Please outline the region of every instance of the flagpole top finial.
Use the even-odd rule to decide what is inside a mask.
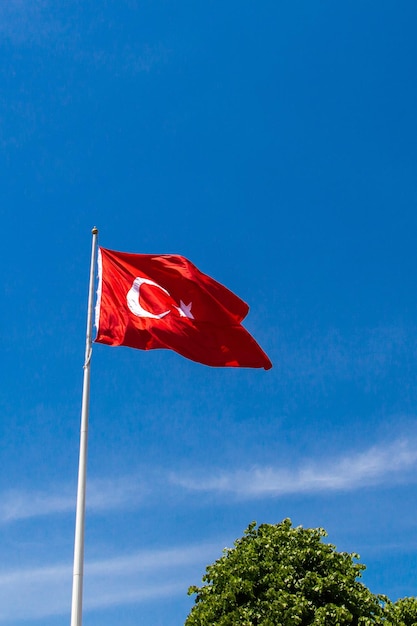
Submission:
[[[97,235],[98,233],[98,231],[97,227],[93,227],[92,232],[93,235]]]

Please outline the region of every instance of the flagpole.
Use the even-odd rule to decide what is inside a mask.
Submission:
[[[92,349],[93,306],[94,292],[94,273],[98,230],[95,226],[92,230],[92,244],[88,301],[86,340],[83,384],[80,439],[79,462],[75,532],[73,579],[71,617],[71,626],[82,626],[82,605],[83,583],[84,557],[85,511],[86,487],[87,450],[88,430],[88,422],[90,387],[90,369]]]

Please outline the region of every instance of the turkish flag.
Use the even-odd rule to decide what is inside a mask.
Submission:
[[[99,248],[99,277],[98,298],[96,310],[97,342],[113,346],[126,346],[146,350],[158,348],[171,349],[190,359],[210,366],[255,367],[272,368],[270,360],[253,338],[241,324],[249,309],[247,304],[225,287],[202,272],[187,259],[178,255],[155,255],[123,253]]]

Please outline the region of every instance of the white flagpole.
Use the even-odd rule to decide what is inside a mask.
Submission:
[[[89,399],[90,393],[90,368],[92,349],[93,308],[94,290],[94,272],[98,230],[95,226],[92,230],[92,245],[88,302],[85,360],[84,367],[80,438],[79,465],[77,494],[76,517],[74,552],[74,560],[71,615],[71,626],[82,626],[82,604],[83,582],[84,556],[85,508],[88,426]]]

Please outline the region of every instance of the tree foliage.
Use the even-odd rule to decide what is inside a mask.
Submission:
[[[207,567],[201,587],[191,586],[188,594],[196,594],[195,603],[185,623],[186,626],[326,626],[389,624],[411,626],[415,623],[416,605],[405,600],[394,604],[387,602],[380,596],[376,596],[358,580],[366,567],[358,562],[358,555],[344,552],[337,552],[334,545],[322,541],[327,534],[323,529],[305,529],[301,527],[293,527],[290,519],[275,525],[263,524],[257,528],[255,521],[246,529],[244,536],[236,541],[233,548],[225,549],[221,558]],[[404,621],[390,622],[386,616],[390,610],[390,618]]]
[[[390,626],[417,626],[417,598],[412,597],[409,597],[398,600],[396,603],[386,602],[384,613],[386,617],[386,624]]]

